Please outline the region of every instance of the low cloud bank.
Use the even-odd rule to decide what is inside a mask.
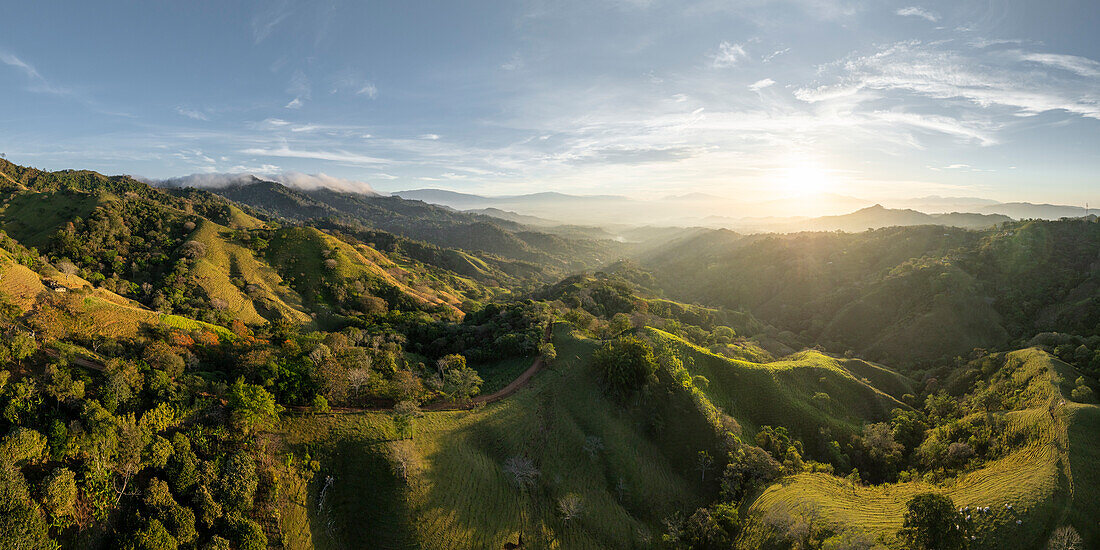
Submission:
[[[276,182],[294,188],[304,190],[330,189],[337,191],[373,195],[379,194],[366,182],[330,176],[324,173],[310,174],[295,172],[284,172],[277,174],[256,175],[247,173],[234,174],[220,173],[200,173],[162,180],[153,180],[148,183],[163,187],[223,188],[250,184],[258,180]]]

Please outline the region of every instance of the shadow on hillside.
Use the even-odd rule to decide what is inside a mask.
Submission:
[[[412,549],[417,548],[407,497],[407,487],[395,474],[385,454],[385,444],[376,441],[347,439],[335,444],[335,450],[311,483],[309,503],[309,515],[313,541],[321,549],[389,548],[396,549]],[[329,475],[333,479],[326,490],[325,486]]]

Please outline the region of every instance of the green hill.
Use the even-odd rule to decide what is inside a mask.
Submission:
[[[314,526],[311,541],[322,549],[357,540],[405,541],[392,547],[453,548],[500,548],[523,532],[525,542],[556,548],[624,548],[653,546],[663,530],[662,519],[677,511],[694,509],[714,496],[716,488],[711,478],[702,484],[693,464],[698,450],[715,451],[715,431],[688,395],[667,379],[643,405],[623,408],[598,391],[589,358],[597,343],[571,334],[566,325],[558,324],[553,335],[559,358],[551,369],[538,375],[527,389],[506,400],[471,412],[427,412],[417,420],[412,441],[393,443],[393,426],[386,413],[290,418],[283,427],[292,449],[309,449],[321,458],[321,470],[314,479],[309,508],[313,525],[333,524],[332,534]],[[393,445],[409,443],[419,464],[407,483],[392,481],[392,468],[378,464],[379,457],[392,461]],[[530,489],[520,490],[505,468],[510,459],[524,456],[538,472]],[[582,513],[568,523],[562,520],[558,502],[571,493],[580,498]],[[328,474],[336,478],[325,501],[333,503],[318,514],[316,495]],[[367,496],[373,487],[385,488],[386,496]],[[586,438],[593,438],[592,453],[586,452]],[[303,548],[301,540],[288,545]],[[300,513],[295,521],[307,520]]]
[[[1072,368],[1035,349],[1008,353],[1005,370],[1027,397],[1020,409],[995,413],[1006,421],[1008,431],[1026,442],[1003,457],[970,472],[935,483],[921,481],[873,486],[856,485],[844,479],[820,473],[802,473],[769,486],[746,509],[755,522],[739,543],[746,548],[761,544],[777,518],[803,515],[835,528],[861,530],[889,541],[900,526],[906,501],[917,493],[932,491],[948,494],[958,507],[990,507],[990,512],[979,519],[977,510],[973,515],[980,524],[981,540],[974,541],[972,548],[1042,548],[1054,527],[1070,523],[1088,539],[1095,541],[1100,534],[1094,521],[1100,500],[1093,467],[1098,453],[1092,433],[1100,419],[1100,406],[1075,403],[1062,394],[1063,385],[1076,376]]]
[[[1100,303],[1095,292],[1099,287],[1100,225],[1083,220],[1040,221],[1030,220],[979,231],[934,226],[896,227],[857,233],[811,233],[745,236],[721,230],[687,236],[647,253],[637,261],[654,277],[653,287],[666,291],[671,298],[746,310],[766,322],[837,352],[851,350],[898,366],[926,365],[968,353],[974,348],[1003,349],[1019,345],[1038,332],[1053,331],[1088,334],[1100,323]]]

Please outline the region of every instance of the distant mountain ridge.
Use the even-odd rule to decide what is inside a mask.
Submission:
[[[396,192],[393,195],[467,211],[474,211],[507,220],[516,220],[526,216],[578,225],[611,224],[721,227],[740,231],[863,230],[894,225],[938,224],[971,228],[981,228],[1012,219],[1055,219],[1084,216],[1084,209],[1076,206],[1026,203],[1004,203],[977,197],[948,197],[934,196],[886,201],[878,204],[856,197],[827,193],[811,196],[759,201],[729,198],[701,192],[668,195],[655,199],[639,199],[616,195],[575,195],[553,192],[503,196],[486,196],[439,189],[416,189]],[[816,217],[807,213],[825,212]],[[877,207],[884,211],[863,210]]]

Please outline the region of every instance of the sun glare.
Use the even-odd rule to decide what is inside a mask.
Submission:
[[[828,191],[833,185],[828,171],[814,162],[799,160],[788,166],[783,177],[782,184],[787,195],[794,196],[804,196],[817,195]]]

